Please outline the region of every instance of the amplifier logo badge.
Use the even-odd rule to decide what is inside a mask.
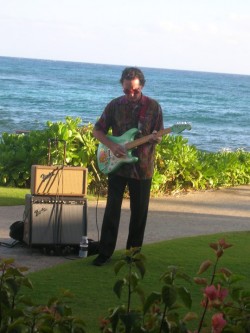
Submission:
[[[41,177],[44,182],[45,180],[50,178],[53,177],[53,172],[49,172],[48,174],[41,174],[40,179]]]
[[[34,211],[35,216],[39,216],[42,212],[48,211],[47,210],[46,208],[43,208],[39,210],[38,209]]]

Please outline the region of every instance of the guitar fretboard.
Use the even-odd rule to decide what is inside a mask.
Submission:
[[[152,134],[145,136],[137,139],[133,141],[129,142],[125,144],[125,148],[128,150],[132,149],[141,145],[147,142],[152,138]],[[170,126],[169,128],[163,129],[159,131],[155,134],[157,138],[165,134],[169,134],[172,130]]]

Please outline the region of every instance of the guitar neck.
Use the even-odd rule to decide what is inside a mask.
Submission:
[[[129,142],[125,144],[125,148],[128,150],[132,149],[141,145],[147,142],[152,138],[152,134],[145,136],[137,139],[133,141]],[[162,135],[169,134],[172,130],[170,126],[169,128],[163,129],[159,131],[154,135],[157,137],[161,137]]]

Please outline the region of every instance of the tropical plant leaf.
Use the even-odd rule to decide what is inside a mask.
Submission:
[[[122,280],[117,280],[113,288],[113,290],[119,299],[121,296],[121,294],[124,284],[125,286],[124,279],[120,279]]]
[[[118,274],[122,267],[124,267],[126,265],[126,261],[124,260],[120,260],[116,262],[114,266],[114,271],[116,275]]]
[[[137,261],[136,259],[135,264],[135,265],[138,270],[139,271],[142,278],[144,277],[146,270],[145,265],[143,261],[139,260]]]
[[[151,306],[157,302],[159,302],[161,299],[161,293],[157,292],[152,292],[147,298],[145,302],[143,307],[143,311],[144,315],[147,313]]]
[[[177,296],[177,292],[175,288],[171,285],[164,285],[162,289],[162,300],[165,305],[169,308],[176,302]]]
[[[182,286],[180,287],[178,287],[178,294],[182,301],[185,306],[190,309],[192,305],[192,300],[190,292],[184,287]]]

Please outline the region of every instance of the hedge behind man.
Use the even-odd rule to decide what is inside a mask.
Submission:
[[[93,134],[98,140],[110,149],[117,158],[123,158],[126,154],[125,146],[114,142],[107,137],[108,130],[112,129],[112,136],[120,136],[130,129],[135,128],[139,128],[139,137],[152,134],[150,141],[136,148],[132,154],[138,157],[137,163],[125,163],[115,171],[108,174],[108,192],[107,201],[102,226],[100,241],[99,255],[94,259],[93,264],[97,266],[101,266],[109,262],[116,246],[120,220],[122,202],[126,186],[128,186],[130,201],[130,208],[131,214],[126,249],[133,247],[141,248],[143,243],[144,234],[147,218],[151,184],[153,174],[154,166],[155,145],[162,140],[154,134],[163,128],[163,117],[161,107],[157,101],[142,94],[145,83],[144,73],[139,69],[135,67],[128,67],[123,70],[120,81],[123,91],[123,95],[110,101],[104,110],[100,118],[96,123],[94,127]]]

